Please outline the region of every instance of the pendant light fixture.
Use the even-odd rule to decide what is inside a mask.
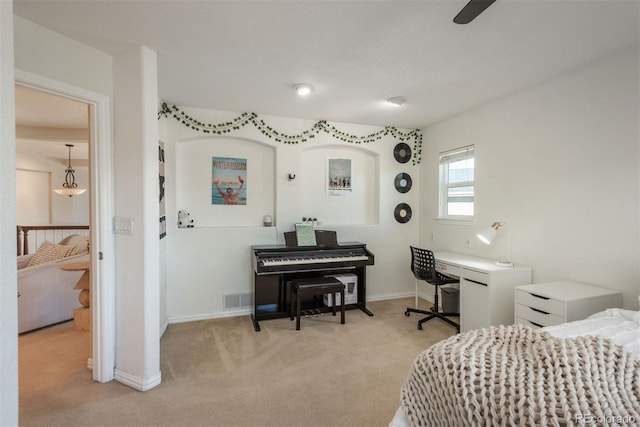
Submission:
[[[69,144],[65,144],[68,148],[68,166],[65,170],[65,181],[62,185],[62,188],[57,188],[53,190],[58,194],[63,195],[70,197],[84,193],[87,190],[83,188],[79,188],[75,180],[75,172],[71,165],[71,156],[70,152],[73,145]]]

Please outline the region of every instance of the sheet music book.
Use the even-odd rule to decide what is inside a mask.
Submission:
[[[315,231],[312,225],[302,224],[295,224],[297,242],[298,246],[317,246],[316,240]]]

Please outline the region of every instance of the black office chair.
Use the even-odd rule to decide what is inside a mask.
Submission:
[[[460,328],[459,324],[444,316],[459,316],[459,313],[452,313],[440,312],[438,307],[439,303],[439,289],[442,285],[454,283],[459,283],[459,279],[453,278],[440,273],[436,270],[434,253],[430,250],[410,246],[412,255],[411,270],[417,280],[423,280],[433,285],[435,289],[434,298],[434,306],[429,310],[422,310],[415,308],[408,307],[405,312],[405,316],[409,316],[411,312],[413,312],[427,315],[427,317],[420,319],[417,326],[419,330],[422,330],[422,324],[434,318],[438,318],[446,322],[455,327],[459,334]]]

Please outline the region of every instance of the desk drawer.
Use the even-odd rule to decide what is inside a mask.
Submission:
[[[553,314],[542,312],[527,306],[520,304],[516,304],[516,312],[515,314],[516,318],[521,318],[542,326],[552,326],[564,323],[564,318],[560,316]]]
[[[489,280],[489,275],[486,273],[480,272],[473,270],[468,269],[464,268],[466,269],[462,269],[461,273],[464,278],[474,282],[481,285],[488,286]]]
[[[534,329],[539,329],[543,327],[541,324],[538,324],[526,319],[519,317],[516,318],[516,323],[529,326]]]
[[[460,267],[456,266],[436,260],[435,263],[436,266],[436,270],[443,274],[451,276],[458,277],[460,276]]]
[[[520,304],[562,317],[564,317],[565,312],[564,308],[565,304],[561,301],[556,300],[536,295],[536,294],[520,290],[516,290],[516,303]]]

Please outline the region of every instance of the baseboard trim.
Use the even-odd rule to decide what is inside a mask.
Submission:
[[[216,319],[250,315],[252,313],[252,309],[248,309],[231,310],[225,310],[224,312],[200,314],[196,315],[179,316],[169,317],[163,329],[162,334],[169,324],[174,324]],[[411,297],[415,297],[415,291],[411,291],[407,292],[381,295],[367,298],[367,302],[397,299]],[[434,296],[420,293],[419,297],[433,304],[433,297]]]
[[[157,386],[161,383],[161,373],[159,372],[155,375],[149,378],[142,378],[123,371],[116,368],[115,371],[115,380],[123,384],[140,391],[147,391]]]
[[[368,302],[375,301],[379,301],[395,299],[405,298],[409,297],[414,298],[415,294],[414,290],[409,292],[399,293],[393,294],[389,294],[368,298],[367,299]],[[419,293],[419,298],[427,301],[433,304],[433,295]]]
[[[373,297],[368,297],[366,302],[379,301],[397,299],[410,297],[414,297],[415,296],[415,292],[405,292],[403,293],[399,293],[380,295]]]
[[[240,309],[238,310],[225,310],[224,312],[214,313],[200,314],[198,315],[180,316],[171,317],[167,320],[169,324],[173,324],[190,322],[223,318],[234,317],[249,315],[252,313],[252,309]]]
[[[166,321],[161,325],[160,332],[160,337],[162,337],[166,331],[167,328],[169,323],[170,322]]]

